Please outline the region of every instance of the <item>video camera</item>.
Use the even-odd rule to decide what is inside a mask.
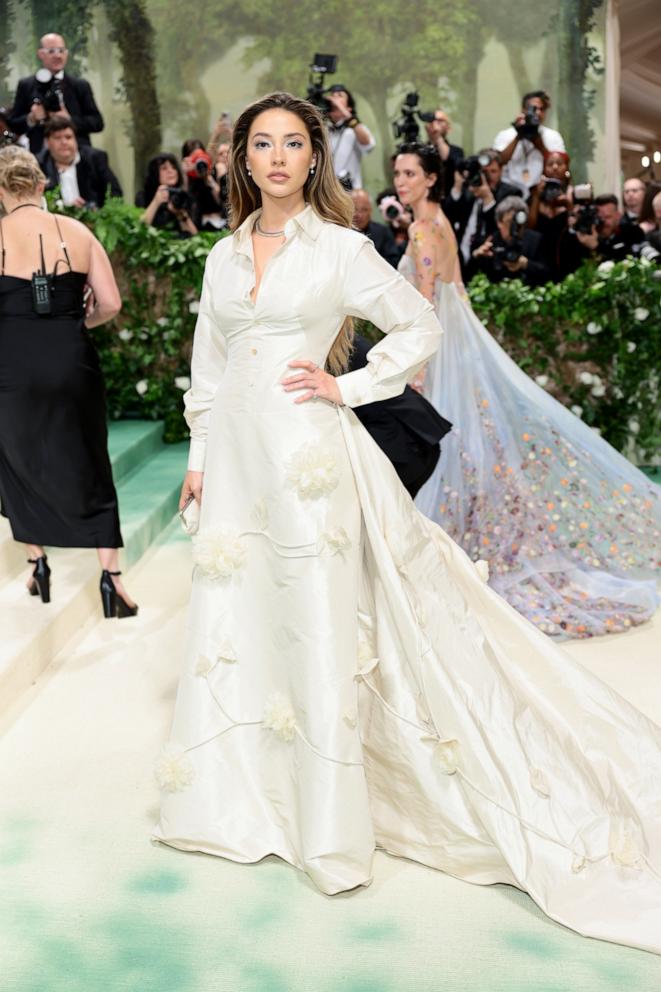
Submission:
[[[535,138],[538,134],[541,121],[537,108],[534,104],[527,104],[524,110],[524,122],[520,124],[513,122],[512,123],[519,137],[530,140]]]
[[[571,229],[573,233],[592,234],[593,228],[598,230],[601,225],[597,207],[593,203],[593,189],[591,183],[580,184],[575,186],[573,192],[573,201],[579,208],[575,215],[575,219]]]
[[[325,98],[324,94],[331,91],[332,87],[324,87],[323,83],[326,75],[334,74],[337,70],[337,55],[315,53],[310,68],[310,76],[306,99],[326,115],[331,109],[331,103]]]
[[[502,270],[504,262],[513,263],[517,262],[523,251],[522,235],[527,223],[527,214],[525,210],[519,210],[514,213],[511,223],[509,239],[506,241],[502,239],[500,244],[494,242],[493,249],[493,266],[495,270]]]
[[[401,109],[401,118],[393,123],[393,131],[396,139],[403,138],[405,143],[417,142],[419,136],[420,128],[417,120],[429,123],[435,119],[434,112],[428,112],[420,111],[418,107],[419,101],[419,95],[416,91],[406,94],[404,104]]]
[[[469,156],[458,163],[457,170],[463,175],[465,183],[468,187],[478,188],[486,182],[483,171],[489,164],[491,160],[488,155],[483,154]]]
[[[35,78],[37,83],[38,93],[34,98],[34,102],[42,105],[44,109],[49,113],[56,113],[60,111],[64,104],[62,88],[62,81],[56,78],[52,72],[44,67],[35,72]]]

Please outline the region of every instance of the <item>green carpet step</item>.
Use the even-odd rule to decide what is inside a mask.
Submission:
[[[14,545],[19,548],[22,576],[19,571],[0,583],[0,616],[2,620],[2,637],[0,641],[0,710],[6,710],[41,675],[55,657],[90,618],[101,617],[101,604],[98,589],[100,572],[94,549],[47,549],[52,570],[52,601],[44,606],[37,597],[28,596],[24,583],[28,571],[22,546]],[[179,493],[186,465],[187,443],[170,446],[161,444],[157,452],[146,455],[117,486],[125,548],[121,555],[121,566],[124,570],[137,561],[170,523],[176,511]],[[131,618],[120,621],[107,621],[110,636],[113,623],[131,623]],[[126,585],[130,589],[130,575]]]
[[[109,423],[108,448],[113,470],[113,477],[116,485],[143,465],[145,461],[162,448],[163,423],[159,421],[126,420]]]

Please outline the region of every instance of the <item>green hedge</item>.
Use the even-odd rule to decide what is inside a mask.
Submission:
[[[469,287],[472,306],[502,346],[530,376],[599,431],[614,447],[649,461],[659,450],[660,436],[658,391],[661,365],[661,271],[643,261],[628,260],[614,265],[586,266],[560,284],[530,289],[514,279],[494,286],[480,276]],[[218,235],[201,234],[185,241],[140,223],[140,210],[112,200],[98,212],[69,211],[86,222],[110,254],[123,296],[123,310],[115,322],[92,331],[100,352],[112,418],[135,417],[164,419],[166,441],[179,440],[186,436],[181,397],[187,384],[196,305],[200,292],[204,259]]]

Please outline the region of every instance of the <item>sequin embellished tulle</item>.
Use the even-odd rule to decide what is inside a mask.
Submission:
[[[416,499],[417,506],[460,544],[473,560],[488,559],[491,585],[515,608],[549,635],[579,637],[619,632],[649,619],[659,602],[653,581],[661,556],[661,501],[658,488],[591,429],[527,377],[497,344],[452,284],[437,282],[436,310],[445,332],[438,353],[428,365],[425,395],[455,426],[443,442],[441,458],[435,472]],[[402,264],[406,276],[413,280],[412,266],[406,257]]]

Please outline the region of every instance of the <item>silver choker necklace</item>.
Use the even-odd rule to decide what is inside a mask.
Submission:
[[[256,219],[254,228],[256,233],[262,236],[267,237],[281,237],[285,234],[284,230],[280,231],[271,232],[263,230],[261,227],[259,218]]]

